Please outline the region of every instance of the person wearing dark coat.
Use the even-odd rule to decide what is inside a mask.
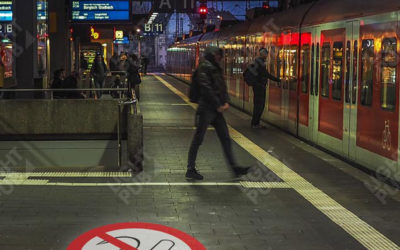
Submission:
[[[225,81],[223,75],[223,70],[219,64],[223,57],[223,50],[216,47],[208,47],[205,52],[204,60],[197,69],[196,80],[200,87],[199,105],[196,114],[196,126],[197,128],[189,150],[186,178],[197,180],[202,180],[203,176],[196,171],[196,160],[198,151],[203,141],[204,137],[209,125],[214,126],[217,134],[222,145],[226,159],[236,176],[244,175],[248,172],[249,168],[242,168],[238,166],[233,156],[231,140],[226,122],[222,113],[229,108],[229,98]]]
[[[132,97],[132,90],[135,90],[136,94],[136,95],[139,99],[138,87],[136,86],[138,85],[141,83],[141,80],[139,72],[140,67],[138,58],[135,54],[131,54],[127,60],[128,64],[127,75],[128,73],[128,97]]]
[[[255,59],[255,63],[257,71],[258,83],[252,86],[254,95],[253,104],[254,104],[253,115],[251,123],[251,127],[257,129],[262,128],[266,128],[260,124],[261,117],[263,113],[265,108],[266,98],[266,91],[267,83],[269,79],[280,83],[280,79],[270,74],[267,70],[266,65],[266,60],[268,55],[268,51],[266,48],[262,48],[258,51],[260,52],[260,56]]]
[[[101,54],[97,54],[94,62],[93,63],[91,70],[91,77],[92,75],[94,81],[95,87],[99,89],[103,88],[105,82],[107,71],[107,67]],[[102,91],[97,91],[96,94],[97,94],[97,98],[101,98],[102,94]]]
[[[74,71],[64,80],[64,88],[67,89],[78,89],[78,85],[79,73]],[[78,91],[73,91],[71,92],[66,92],[66,98],[73,99],[82,99],[85,97]]]
[[[149,62],[149,58],[147,56],[143,55],[141,59],[142,71],[144,75],[147,75],[147,70]]]
[[[51,85],[51,89],[62,89],[64,86],[64,82],[65,70],[63,69],[59,69],[55,71],[54,72],[53,80]],[[57,99],[60,99],[65,97],[65,93],[58,91],[54,91],[53,93],[53,97]]]
[[[120,59],[117,53],[114,53],[114,54],[111,58],[109,63],[110,71],[119,71],[120,69]]]

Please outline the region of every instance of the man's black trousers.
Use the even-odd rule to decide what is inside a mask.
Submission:
[[[196,123],[197,129],[191,144],[189,152],[188,161],[188,169],[194,169],[198,151],[203,141],[204,137],[210,124],[215,128],[215,129],[223,148],[225,156],[228,162],[231,167],[235,167],[236,163],[232,151],[232,145],[231,140],[226,122],[222,113],[212,110],[205,108],[199,107],[196,114]]]
[[[254,87],[253,85],[254,101],[254,105],[252,123],[250,124],[254,125],[258,125],[260,124],[260,120],[265,108],[266,96],[266,88],[260,85],[255,85]]]

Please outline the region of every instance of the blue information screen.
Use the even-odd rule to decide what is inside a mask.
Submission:
[[[72,20],[75,21],[130,21],[130,0],[113,0],[109,1],[89,0],[72,0]]]
[[[12,22],[13,20],[13,5],[11,0],[9,1],[0,1],[0,22]],[[47,2],[38,2],[37,5],[37,16],[38,20],[46,20],[47,18]]]
[[[8,22],[12,21],[12,15],[13,17],[12,8],[12,2],[11,0],[9,1],[0,1],[0,22]]]

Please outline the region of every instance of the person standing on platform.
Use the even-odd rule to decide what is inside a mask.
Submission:
[[[65,70],[62,68],[55,71],[54,72],[53,80],[50,87],[52,88],[50,89],[62,89],[64,86]],[[57,99],[60,99],[65,97],[65,93],[60,91],[54,91],[53,93],[53,97]]]
[[[233,156],[231,140],[226,122],[222,113],[229,108],[227,88],[223,75],[223,71],[219,63],[220,63],[223,57],[223,50],[216,47],[208,47],[205,52],[204,60],[197,69],[193,78],[196,83],[199,87],[198,108],[196,114],[196,125],[197,129],[191,144],[188,156],[188,163],[186,175],[187,179],[202,180],[203,176],[196,171],[196,160],[199,148],[203,141],[204,137],[209,125],[214,126],[217,134],[222,145],[226,159],[236,176],[247,174],[249,168],[242,168],[238,166]]]
[[[140,65],[138,56],[134,54],[132,54],[128,59],[128,71],[127,69],[128,77],[128,97],[132,98],[132,92],[134,89],[137,98],[140,98],[139,90],[138,86],[141,82],[140,74],[139,73]]]
[[[78,72],[74,71],[69,75],[69,76],[65,78],[63,85],[63,88],[68,89],[72,89],[77,90],[78,88],[78,80],[79,82],[80,75]],[[83,99],[85,98],[83,94],[79,91],[73,91],[69,92],[66,92],[65,98],[74,99]]]
[[[101,89],[102,88],[103,88],[105,82],[107,71],[107,67],[101,54],[97,54],[93,63],[93,65],[91,69],[91,76],[93,77],[95,88]],[[99,90],[96,92],[97,98],[101,98],[102,94],[102,91]]]
[[[143,74],[146,75],[147,75],[147,70],[149,62],[149,58],[145,55],[143,55],[141,59],[142,69]]]
[[[267,70],[266,65],[266,60],[268,56],[268,51],[266,48],[262,48],[259,50],[260,56],[256,58],[254,63],[256,71],[256,75],[257,79],[256,83],[252,85],[254,96],[253,104],[254,103],[253,115],[251,123],[251,127],[255,129],[265,128],[266,127],[260,124],[261,117],[263,113],[265,108],[266,98],[266,90],[268,79],[278,82],[280,82],[280,79],[271,75]]]
[[[117,53],[114,53],[110,60],[109,64],[110,70],[111,72],[115,71],[119,71],[120,69],[119,70],[120,59]]]

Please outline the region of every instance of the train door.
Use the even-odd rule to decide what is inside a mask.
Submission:
[[[276,65],[276,75],[278,75],[281,80],[279,83],[271,81],[270,80],[269,84],[268,109],[269,113],[268,117],[272,118],[272,122],[283,128],[284,122],[283,115],[282,100],[283,84],[285,80],[285,72],[284,55],[284,51],[283,47],[279,44],[278,46],[273,48],[273,53],[270,55],[274,55],[276,59],[276,64],[275,65],[270,65],[271,69],[275,68]]]
[[[360,22],[358,21],[346,22],[346,37],[345,60],[345,69],[344,92],[344,106],[343,129],[343,154],[351,159],[355,159],[356,147],[357,116],[357,95],[358,73],[358,57]]]
[[[337,29],[321,30],[320,47],[320,66],[319,89],[318,118],[318,134],[317,142],[335,152],[341,154],[343,150],[343,112],[344,106],[343,95],[345,52],[345,42],[346,28],[335,28]]]
[[[398,88],[399,80],[399,60],[398,56],[400,50],[398,33],[399,29],[397,20],[395,21],[391,15],[390,18],[386,23],[376,23],[375,19],[373,23],[366,23],[360,27],[359,62],[359,69],[357,119],[356,150],[356,160],[376,170],[384,164],[387,169],[395,166],[398,159],[399,100],[399,92]]]
[[[308,30],[302,32],[301,37],[300,60],[298,68],[300,70],[297,84],[297,93],[298,97],[296,101],[296,126],[295,130],[298,136],[308,139],[310,135],[309,126],[309,96],[311,80],[312,72],[312,40],[311,42],[312,33]]]
[[[308,119],[307,136],[304,137],[312,142],[314,139],[314,122],[315,118],[314,111],[315,107],[314,102],[316,102],[315,98],[318,94],[317,87],[318,71],[317,70],[319,62],[317,59],[317,47],[319,46],[319,42],[317,38],[318,34],[316,27],[305,30],[310,33],[310,67],[309,71],[310,75],[309,83],[308,100]]]
[[[288,34],[282,34],[281,37],[283,46],[279,56],[281,59],[283,70],[283,78],[281,78],[282,84],[281,111],[281,115],[282,127],[289,130],[289,118],[294,118],[291,116],[289,117],[289,113],[292,114],[290,106],[292,102],[290,101],[293,97],[293,91],[296,91],[293,89],[294,73],[294,60],[294,56],[298,53],[295,53],[291,50],[297,51],[297,48],[292,48],[291,41],[292,37],[290,33]],[[290,131],[293,132],[292,128]],[[290,127],[293,128],[293,126]]]
[[[286,119],[288,128],[291,133],[295,134],[297,125],[297,99],[298,77],[298,33],[296,33],[294,37],[292,34],[291,44],[287,47],[286,54],[287,70],[286,74],[286,78],[288,86],[287,91],[287,101],[286,105],[287,109],[286,111],[287,115]]]
[[[309,114],[309,122],[310,136],[310,140],[317,143],[318,135],[318,122],[319,100],[319,85],[320,73],[319,75],[320,69],[320,41],[321,27],[316,27],[312,29],[312,39],[313,43],[312,48],[312,66],[311,71],[312,77],[310,86],[310,90],[309,107],[310,107]]]

